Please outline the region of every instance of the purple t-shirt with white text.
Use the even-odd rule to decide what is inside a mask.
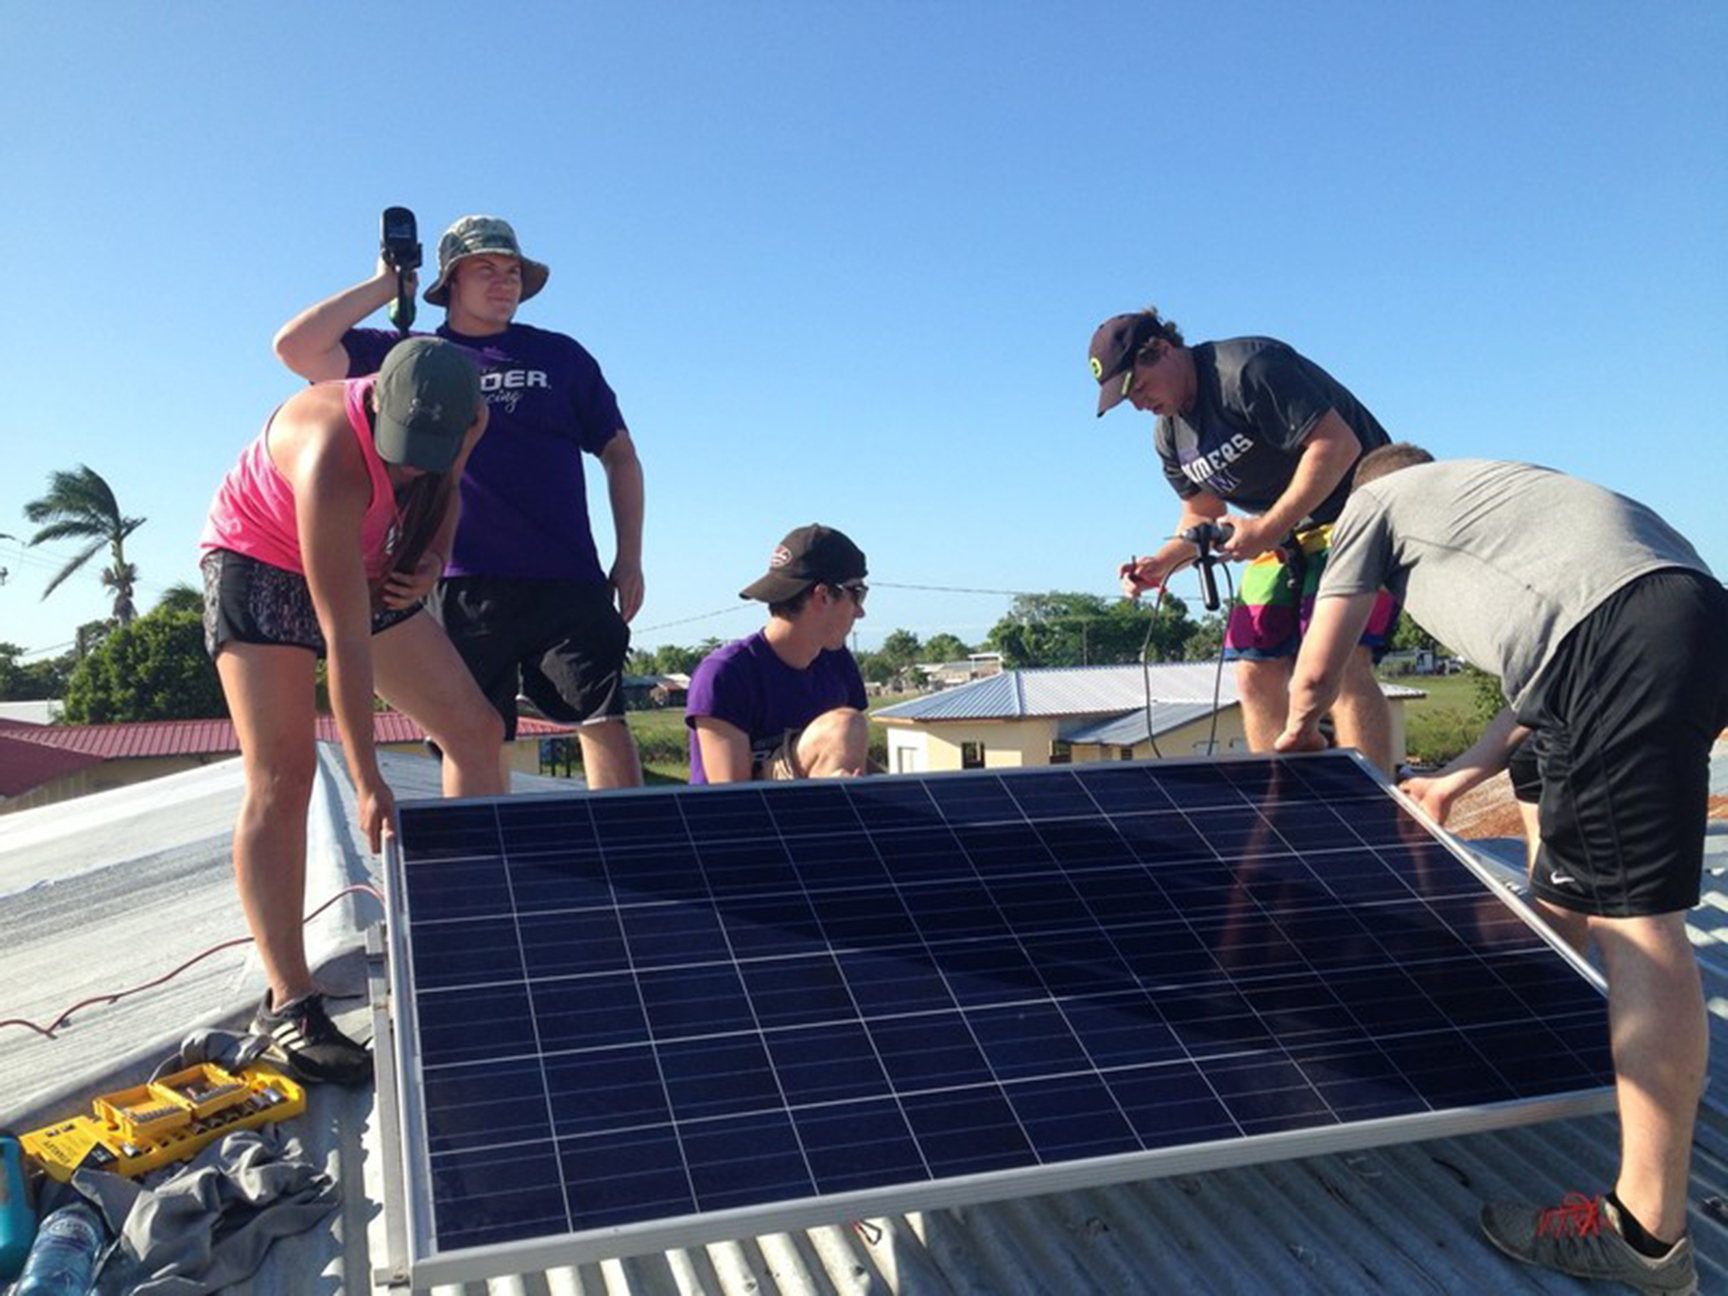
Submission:
[[[867,706],[863,680],[853,655],[847,649],[823,650],[807,669],[799,670],[783,662],[761,632],[723,646],[704,658],[693,673],[686,706],[686,723],[690,726],[691,784],[707,783],[693,719],[706,716],[729,722],[748,735],[755,761],[771,755],[790,730],[800,730],[826,711],[847,706],[862,710]]]
[[[624,423],[613,392],[593,357],[574,338],[515,322],[496,336],[468,337],[441,325],[436,334],[468,349],[482,370],[482,392],[489,407],[489,426],[469,459],[461,485],[461,517],[446,574],[571,580],[593,584],[605,583],[588,520],[583,453],[598,455]],[[392,332],[355,328],[343,336],[351,377],[375,373],[400,336]]]

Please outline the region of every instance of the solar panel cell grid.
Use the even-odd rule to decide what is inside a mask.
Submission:
[[[845,1193],[1025,1170],[1601,1087],[1609,1077],[1601,995],[1348,758],[1075,768],[1071,770],[405,808],[401,845],[412,1021],[437,1253]]]

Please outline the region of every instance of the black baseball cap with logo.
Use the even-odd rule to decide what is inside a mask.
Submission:
[[[841,531],[819,524],[812,524],[789,532],[772,552],[767,573],[742,591],[740,598],[776,603],[793,599],[815,584],[839,585],[868,575],[865,554]]]
[[[437,337],[412,337],[397,344],[387,355],[377,375],[374,390],[374,444],[382,460],[440,474],[451,470],[481,402],[479,368],[464,348]]]
[[[1088,347],[1091,373],[1101,386],[1097,411],[1100,417],[1126,397],[1125,377],[1132,368],[1136,356],[1148,342],[1166,336],[1164,322],[1154,310],[1113,316],[1097,328]]]

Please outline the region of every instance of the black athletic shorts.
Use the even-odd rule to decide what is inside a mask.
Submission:
[[[207,552],[200,565],[204,583],[203,625],[207,652],[214,659],[224,644],[232,642],[305,648],[321,659],[326,655],[326,645],[305,577],[232,551],[217,549]],[[370,629],[375,636],[421,612],[420,602],[408,607],[375,611]]]
[[[1533,732],[1515,748],[1508,761],[1508,771],[1516,800],[1522,803],[1534,805],[1539,804],[1541,787],[1540,769],[1537,754],[1539,745],[1537,732]]]
[[[608,586],[561,580],[468,576],[444,579],[428,602],[486,697],[504,719],[507,742],[516,736],[518,691],[524,693],[549,719],[568,724],[582,724],[624,716],[623,667],[631,638]]]
[[[1539,809],[1542,843],[1533,876],[1533,893],[1561,908],[1612,918],[1683,912],[1699,900],[1711,746],[1728,721],[1728,598],[1728,590],[1710,576],[1683,569],[1664,569],[1638,578],[1610,597],[1569,633],[1517,718],[1533,729],[1541,784]]]

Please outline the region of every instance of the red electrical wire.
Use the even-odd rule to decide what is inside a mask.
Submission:
[[[93,1005],[111,1003],[168,982],[188,968],[216,953],[252,942],[254,937],[248,936],[226,941],[205,950],[154,980],[110,994],[88,998],[67,1008],[45,1028],[31,1021],[23,1019],[0,1019],[0,1029],[15,1026],[26,1027],[47,1038],[54,1038],[54,1031],[66,1023],[76,1012]],[[384,897],[373,887],[367,884],[356,884],[338,891],[304,918],[302,924],[308,923],[341,898],[354,893],[366,893],[383,903]]]

